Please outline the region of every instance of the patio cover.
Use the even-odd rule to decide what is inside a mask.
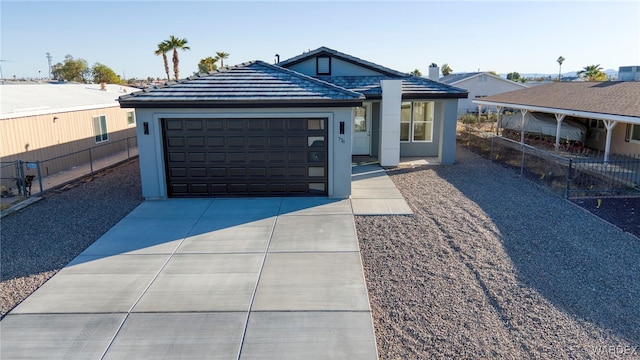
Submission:
[[[603,120],[607,132],[605,148],[605,161],[609,158],[612,131],[618,122],[640,125],[640,82],[635,81],[619,82],[557,82],[472,100],[480,106],[485,105],[497,106],[500,111],[504,107],[518,109],[524,114],[530,111],[554,114],[557,120],[556,133],[556,148],[559,147],[561,124],[566,116]]]

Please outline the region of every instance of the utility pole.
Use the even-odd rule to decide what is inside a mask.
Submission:
[[[52,57],[50,53],[48,51],[46,54],[47,61],[48,59],[49,79],[51,79],[51,75],[52,61]]]

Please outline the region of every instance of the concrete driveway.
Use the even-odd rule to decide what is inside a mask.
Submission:
[[[149,359],[170,358],[191,359],[214,358],[227,359],[304,358],[377,359],[377,353],[368,299],[355,229],[351,200],[333,200],[325,198],[258,198],[254,199],[178,199],[144,202],[11,312],[1,323],[1,357],[8,359]]]

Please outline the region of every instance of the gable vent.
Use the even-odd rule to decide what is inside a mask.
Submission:
[[[329,57],[324,56],[322,57],[317,57],[316,60],[316,69],[317,75],[330,75],[331,73],[331,58]]]

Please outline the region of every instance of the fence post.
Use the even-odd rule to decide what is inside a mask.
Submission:
[[[39,196],[42,197],[43,195],[43,186],[41,173],[40,162],[38,159],[35,163],[36,163],[37,174],[39,183],[40,193],[39,191]]]
[[[27,193],[26,192],[26,185],[24,180],[25,178],[24,174],[23,161],[18,159],[17,164],[17,177],[16,182],[17,180],[18,193],[26,197]]]
[[[90,174],[93,175],[94,171],[93,173],[93,168],[92,153],[91,149],[92,148],[88,149],[89,154],[90,166]]]
[[[521,165],[521,169],[520,174],[522,176],[524,172],[525,153],[525,147],[523,143],[521,147],[522,149]]]
[[[494,144],[494,140],[495,138],[492,134],[491,136],[490,153],[490,159],[492,162],[494,158],[493,154]]]
[[[573,162],[571,158],[569,158],[568,170],[566,178],[565,197],[567,199],[569,198],[570,186],[572,179],[571,175],[572,173],[572,162]]]
[[[127,154],[127,159],[129,162],[130,158],[130,149],[129,138],[126,138]]]

